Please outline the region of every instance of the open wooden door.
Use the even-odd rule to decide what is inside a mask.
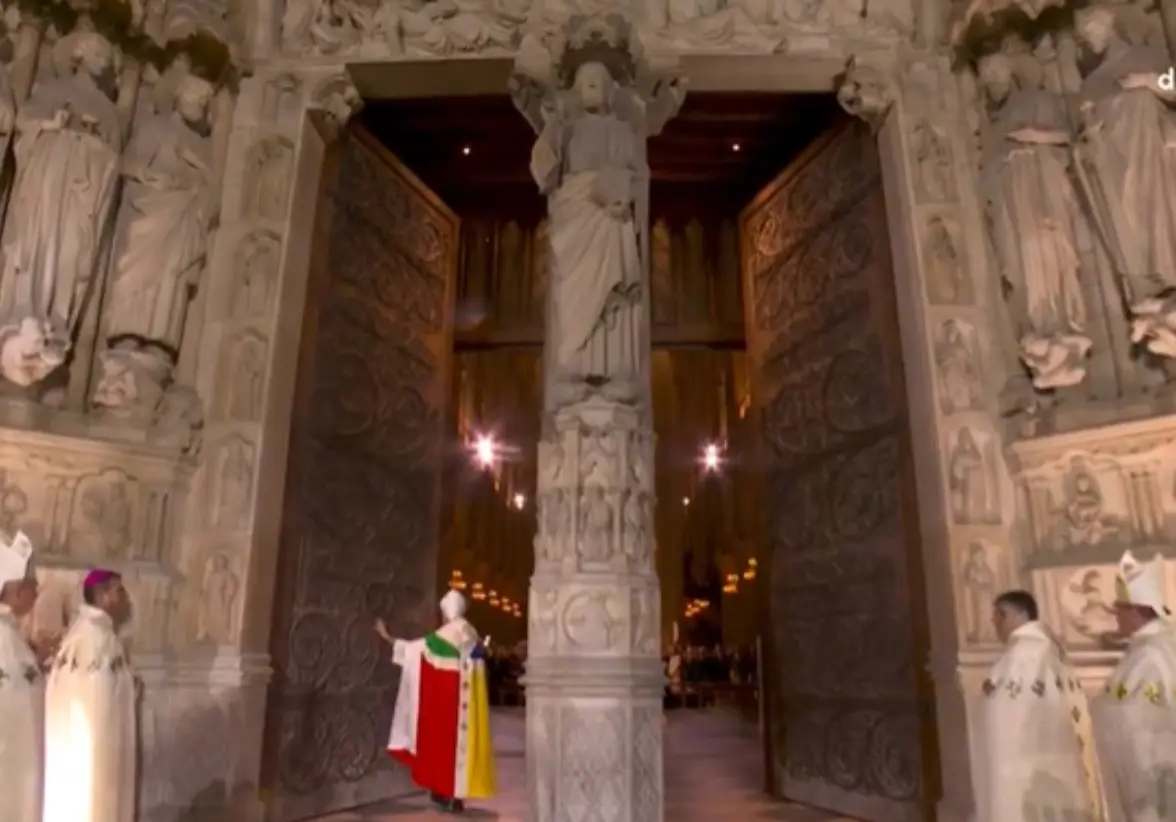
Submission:
[[[452,299],[459,244],[459,220],[373,137],[354,127],[344,132],[329,155],[304,324],[297,381],[271,646],[275,674],[268,696],[263,776],[268,822],[290,822],[411,791],[406,773],[383,755],[399,677],[387,648],[378,643],[371,626],[378,615],[397,633],[412,637],[436,626],[439,517],[452,341]]]
[[[768,775],[772,790],[785,798],[874,822],[931,820],[939,792],[932,692],[924,670],[928,643],[906,402],[883,192],[874,139],[860,124],[844,122],[815,143],[745,209],[740,224],[752,393],[763,440],[762,537],[765,709]]]

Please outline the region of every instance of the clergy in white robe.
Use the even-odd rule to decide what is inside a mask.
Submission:
[[[1115,611],[1119,634],[1128,642],[1124,656],[1108,680],[1105,694],[1096,703],[1095,718],[1102,759],[1107,776],[1112,819],[1118,822],[1173,822],[1176,818],[1176,636],[1165,600],[1164,559],[1157,555],[1151,562],[1141,563],[1127,551],[1121,560],[1116,585]]]
[[[118,574],[97,569],[88,575],[83,586],[84,603],[63,639],[46,682],[46,758],[44,822],[134,822],[136,742],[135,685],[129,661],[117,629],[130,617],[130,603]]]
[[[37,594],[37,582],[31,571],[32,546],[25,534],[19,533],[10,541],[0,535],[0,819],[4,822],[41,822],[41,800],[42,792],[44,684],[37,658],[21,631],[19,620],[32,610]]]
[[[1080,822],[1104,822],[1105,801],[1093,739],[1093,731],[1084,693],[1067,664],[1060,644],[1038,618],[1038,606],[1032,595],[1022,590],[1002,592],[993,603],[993,622],[998,635],[1008,646],[984,682],[983,743],[984,782],[977,796],[980,822],[1035,822],[1052,819]]]

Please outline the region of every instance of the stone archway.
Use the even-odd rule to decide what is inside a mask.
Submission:
[[[280,532],[294,415],[302,323],[311,283],[314,228],[327,151],[363,92],[371,94],[441,93],[472,84],[496,93],[505,87],[514,52],[491,49],[465,61],[407,60],[384,53],[350,69],[344,56],[259,53],[255,73],[241,83],[232,115],[217,121],[223,141],[220,223],[192,314],[191,345],[185,345],[185,367],[207,410],[200,460],[150,450],[157,445],[69,427],[14,435],[4,457],[6,494],[14,486],[29,498],[24,524],[48,536],[71,524],[60,517],[64,490],[86,477],[135,481],[129,505],[138,534],[121,549],[141,577],[139,599],[161,616],[138,656],[145,678],[143,806],[146,817],[169,822],[191,809],[231,807],[242,818],[283,808],[279,799],[259,789],[274,603],[280,589]],[[790,30],[787,37],[809,50],[788,55],[731,56],[673,37],[661,39],[696,88],[829,92],[842,86],[850,106],[877,125],[900,301],[899,307],[911,410],[938,421],[930,351],[923,329],[940,320],[922,297],[924,279],[940,260],[927,257],[929,227],[975,223],[964,137],[953,105],[960,105],[947,66],[924,53],[860,54],[850,83],[839,84],[846,57],[877,32],[861,22],[838,24],[820,37]],[[942,548],[965,538],[946,526],[945,455],[937,437],[926,437],[913,444],[921,494],[920,519],[928,549],[927,572],[936,578],[934,660],[939,675],[937,705],[944,733],[965,728],[956,676],[962,639],[955,631],[951,556]],[[945,172],[957,181],[950,200],[925,201],[913,186],[916,135],[930,123],[946,137]],[[655,733],[646,736],[644,788],[622,773],[620,797],[643,820],[660,808],[660,746]],[[656,682],[652,665],[645,676],[642,716],[633,713],[635,689],[622,654],[611,654],[620,684],[608,695],[630,720],[614,747],[636,739],[640,718],[652,715]],[[652,599],[656,582],[647,575],[622,598],[629,626]],[[947,782],[965,795],[950,798],[959,809],[967,808],[968,761],[951,765]],[[960,308],[978,330],[987,327],[980,290],[974,304]],[[970,240],[956,239],[957,265],[982,259]],[[555,673],[546,684],[549,704],[557,707],[567,693]],[[648,432],[632,420],[610,419],[608,425],[634,425],[633,449]],[[989,524],[982,537],[1003,545],[1003,524]],[[537,603],[531,609],[533,631],[552,615]],[[558,743],[540,738],[541,723],[533,721],[533,750]],[[624,764],[605,750],[602,756],[614,779]],[[76,566],[64,561],[52,574],[76,578]],[[570,759],[555,764],[554,780],[576,764]],[[578,595],[556,577],[566,605]],[[224,613],[201,621],[201,613],[219,607]],[[567,739],[577,726],[570,722],[558,734]],[[645,656],[653,656],[644,638],[637,638]]]
[[[903,356],[909,369],[908,394],[909,407],[934,415],[935,399],[929,365],[928,343],[917,330],[926,324],[927,305],[916,297],[923,292],[923,238],[928,219],[946,212],[963,214],[966,206],[959,202],[940,204],[932,215],[916,202],[911,185],[911,133],[938,113],[922,102],[923,86],[918,86],[919,96],[904,98],[905,88],[890,82],[892,63],[868,63],[872,73],[858,73],[854,87],[859,91],[848,101],[878,129],[878,141],[898,287]],[[324,149],[334,133],[325,126],[324,109],[345,113],[358,94],[339,70],[322,68],[258,74],[251,91],[254,99],[268,101],[240,132],[238,154],[244,161],[259,141],[283,139],[297,149],[281,161],[295,172],[287,224],[281,233],[286,240],[280,288],[297,300],[303,299],[309,254],[308,226],[313,213]],[[721,75],[742,77],[748,89],[769,90],[780,85],[764,67],[777,58],[732,58],[730,63],[714,56],[701,62],[692,82],[704,88]],[[936,705],[943,733],[964,734],[963,702],[955,676],[955,663],[949,663],[947,679],[937,682]],[[913,445],[920,487],[929,482],[937,484],[944,468],[939,443],[921,437]],[[970,765],[967,759],[945,763],[952,792],[945,800],[945,807],[966,808],[969,803]],[[920,500],[919,521],[923,532],[940,534],[934,545],[944,545],[942,506],[946,504],[945,492],[933,492]],[[939,619],[932,642],[939,659],[952,659],[959,644],[952,619]],[[837,63],[815,71],[811,62],[807,73],[789,76],[809,90],[836,88]],[[917,82],[944,83],[944,68],[929,59],[916,55],[903,58]],[[925,572],[942,581],[952,573],[948,556],[929,547]],[[928,603],[936,614],[955,614],[950,584],[935,586],[942,598]],[[272,362],[278,389],[292,392],[293,365]],[[252,613],[261,614],[271,601],[265,583],[251,589]],[[547,631],[542,600],[531,604],[531,630]],[[268,575],[273,554],[255,553],[259,582]],[[942,171],[945,175],[964,175],[958,154]],[[561,685],[553,680],[549,697],[558,704]],[[533,721],[530,732],[537,735],[544,726]],[[532,802],[544,802],[541,791],[532,794]],[[275,439],[270,446],[279,452],[282,444]],[[534,740],[533,746],[556,744]],[[729,80],[716,82],[729,89]],[[626,779],[631,791],[638,787]]]

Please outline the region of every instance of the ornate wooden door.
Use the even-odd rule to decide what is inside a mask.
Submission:
[[[765,573],[764,636],[769,782],[775,792],[787,798],[875,822],[930,819],[938,794],[933,701],[924,667],[928,643],[907,416],[885,209],[875,142],[867,130],[846,122],[821,139],[744,209],[740,226],[753,397],[762,432],[763,478],[761,562]]]
[[[268,701],[264,777],[270,822],[287,822],[392,796],[409,788],[407,776],[384,755],[398,679],[388,648],[375,640],[373,618],[382,616],[394,632],[410,637],[435,626],[440,497],[452,342],[451,306],[459,233],[459,220],[368,133],[351,128],[342,135],[329,160],[320,211],[327,208],[308,295],[291,442],[271,649],[276,670]]]

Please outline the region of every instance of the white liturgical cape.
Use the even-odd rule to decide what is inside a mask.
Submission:
[[[1171,822],[1176,819],[1176,635],[1171,627],[1156,619],[1132,635],[1123,658],[1108,681],[1105,695],[1098,700],[1095,713],[1100,743],[1100,754],[1107,772],[1112,819],[1118,822]]]
[[[0,819],[4,822],[41,822],[44,683],[35,656],[23,636],[17,618],[10,608],[0,604]]]
[[[5,822],[41,822],[44,722],[44,683],[36,657],[24,637],[17,616],[8,606],[0,604],[0,821]],[[29,577],[33,547],[24,533],[17,533],[11,543],[0,537],[0,587]]]
[[[134,679],[126,653],[109,615],[96,607],[82,605],[56,656],[46,684],[46,757],[44,822],[134,822],[136,739]]]
[[[977,796],[979,822],[1036,822],[1051,819],[1084,822],[1101,822],[1105,817],[1105,802],[1085,695],[1064,660],[1060,646],[1039,622],[1030,622],[1012,631],[1007,649],[984,682],[983,743],[982,759],[984,779]]]

